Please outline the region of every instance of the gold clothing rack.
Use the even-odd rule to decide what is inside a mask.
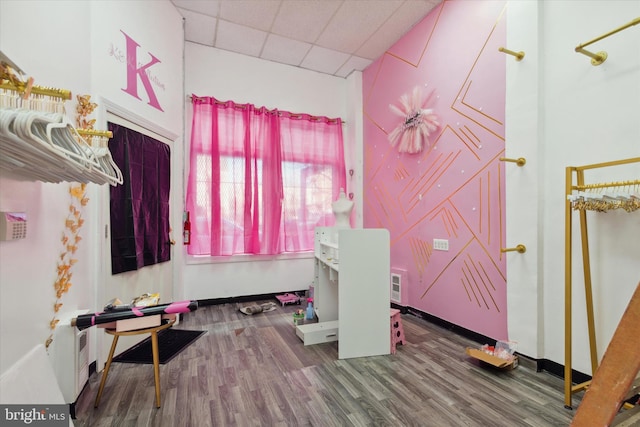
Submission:
[[[111,131],[107,131],[90,129],[76,129],[76,131],[79,135],[84,136],[93,136],[100,137],[111,138],[113,137],[113,133]]]
[[[24,73],[0,51],[0,106],[4,118],[13,125],[0,128],[0,173],[14,179],[55,183],[72,182],[118,185],[123,183],[122,173],[115,163],[105,142],[113,135],[108,131],[98,131],[91,129],[76,129],[67,121],[64,104],[73,97],[70,90],[34,85],[33,77],[25,78]],[[30,120],[21,120],[28,116]]]
[[[630,22],[602,35],[582,44],[578,45],[575,49],[575,52],[580,53],[587,56],[591,58],[591,62],[593,66],[597,66],[601,64],[606,61],[608,54],[604,51],[600,51],[595,54],[585,49],[584,48],[598,41],[608,37],[630,27],[635,25],[640,24],[640,17],[634,19]]]
[[[71,91],[63,89],[33,85],[29,88],[27,83],[21,82],[17,84],[7,83],[1,83],[0,88],[13,91],[27,95],[34,94],[64,99],[65,100],[71,100],[72,95]]]
[[[640,180],[623,181],[604,183],[585,183],[585,170],[606,168],[636,163],[640,163],[640,157],[575,167],[566,167],[565,232],[565,356],[564,379],[565,408],[572,409],[572,395],[589,387],[590,381],[574,385],[572,379],[572,245],[572,215],[575,192],[587,189],[616,188],[640,184]],[[592,373],[595,373],[598,367],[598,359],[596,342],[592,287],[588,238],[586,209],[578,209],[579,213],[586,306],[587,322]]]

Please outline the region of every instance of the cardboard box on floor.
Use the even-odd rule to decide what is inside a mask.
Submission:
[[[510,370],[516,368],[518,365],[518,356],[514,354],[513,360],[507,360],[488,354],[483,351],[479,349],[475,349],[466,347],[466,354],[476,359],[489,364],[497,368],[505,370]]]

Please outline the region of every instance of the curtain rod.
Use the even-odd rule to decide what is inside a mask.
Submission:
[[[192,102],[196,99],[204,99],[209,97],[199,97],[191,95],[187,95],[187,99]],[[310,115],[310,120],[318,121],[325,119],[325,117]],[[302,114],[289,113],[290,117],[295,119],[300,118],[304,115]],[[331,119],[327,118],[327,122],[334,122],[340,120],[342,124],[346,124],[345,120],[337,119]],[[278,115],[282,115],[282,111],[272,110],[268,110],[267,108],[267,112],[271,114],[278,113]],[[220,101],[214,98],[212,98],[216,104],[225,106],[226,102]],[[234,102],[236,108],[244,109],[247,107],[243,104],[235,104]]]

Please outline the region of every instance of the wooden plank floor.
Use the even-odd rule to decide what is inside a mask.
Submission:
[[[92,407],[102,373],[92,375],[76,404],[76,426],[188,426],[435,426],[568,426],[574,413],[563,408],[563,380],[547,373],[537,373],[533,361],[521,360],[520,366],[511,371],[499,371],[479,365],[464,353],[467,346],[475,347],[479,344],[411,315],[402,315],[407,344],[399,347],[396,355],[337,360],[337,342],[305,347],[295,334],[291,313],[301,306],[277,307],[275,311],[248,316],[239,312],[240,304],[208,305],[186,315],[176,328],[206,330],[205,334],[170,362],[160,366],[162,407],[155,408],[153,365],[116,363],[112,365],[99,408]]]

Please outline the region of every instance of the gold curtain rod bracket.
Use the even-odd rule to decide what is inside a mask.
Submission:
[[[517,52],[507,49],[501,46],[498,50],[501,52],[514,56],[516,61],[520,61],[525,57],[525,53],[522,51]]]
[[[575,52],[583,54],[591,58],[591,63],[594,67],[600,65],[605,62],[608,56],[605,51],[600,51],[595,54],[583,48],[587,46],[612,35],[625,29],[635,25],[640,24],[640,17],[639,17],[626,24],[607,33],[589,41],[585,43],[580,44],[575,48]]]
[[[517,163],[515,164],[520,167],[524,166],[526,163],[526,159],[522,157],[520,157],[517,159],[515,159],[502,157],[498,159],[501,161]]]
[[[516,252],[521,253],[521,254],[526,252],[526,248],[525,245],[521,244],[519,244],[515,247],[511,248],[502,248],[500,249],[501,253],[510,252]]]

